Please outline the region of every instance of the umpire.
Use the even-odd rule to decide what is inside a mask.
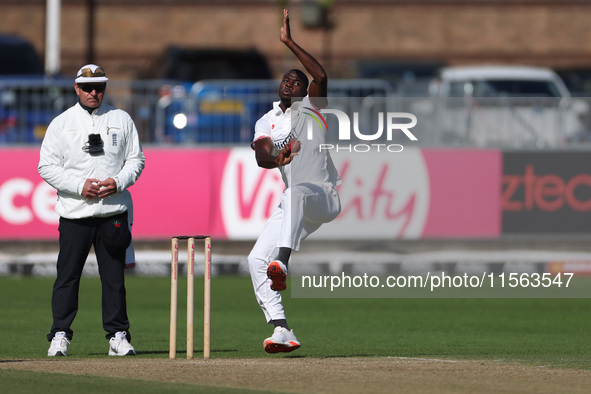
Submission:
[[[66,356],[73,333],[71,326],[78,310],[78,294],[82,271],[90,250],[94,246],[102,287],[102,313],[103,327],[109,340],[109,355],[118,356],[135,355],[135,350],[130,343],[129,323],[126,307],[126,292],[124,282],[124,270],[126,249],[131,241],[126,207],[131,204],[131,195],[126,189],[135,183],[143,170],[145,159],[134,122],[128,114],[103,102],[108,79],[103,69],[92,63],[82,67],[77,73],[74,85],[78,98],[78,102],[53,120],[48,128],[41,147],[38,170],[42,178],[57,190],[58,198],[55,209],[59,216],[59,253],[57,261],[57,277],[53,287],[52,304],[53,324],[47,338],[51,343],[47,356]]]

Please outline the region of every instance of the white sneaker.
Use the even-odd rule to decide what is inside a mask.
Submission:
[[[111,338],[109,342],[109,351],[108,356],[121,356],[136,355],[135,349],[133,347],[128,341],[126,337],[126,331],[118,332]]]
[[[48,357],[59,356],[67,356],[68,347],[70,343],[66,337],[66,333],[63,331],[59,331],[61,332],[56,332],[51,342],[50,347],[48,351]]]
[[[289,330],[283,327],[277,326],[279,327],[275,327],[274,332],[272,336],[264,340],[264,348],[267,353],[290,352],[295,350],[299,348],[301,344],[297,339],[292,330]]]

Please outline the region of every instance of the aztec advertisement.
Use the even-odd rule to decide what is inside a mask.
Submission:
[[[503,186],[502,199],[503,221],[503,234],[556,233],[591,233],[591,172],[589,168],[589,152],[508,152],[503,155]]]

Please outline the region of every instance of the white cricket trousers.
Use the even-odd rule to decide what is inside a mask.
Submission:
[[[280,247],[287,247],[295,251],[299,250],[301,241],[318,229],[324,223],[328,223],[337,217],[341,209],[339,196],[334,186],[329,183],[322,185],[307,183],[302,183],[286,189],[282,194],[281,203],[268,220],[248,257],[249,268],[256,298],[263,311],[267,321],[285,319],[285,314],[280,293],[270,288],[270,280],[266,275],[268,264],[277,257]]]

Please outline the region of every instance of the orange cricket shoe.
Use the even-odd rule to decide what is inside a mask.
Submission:
[[[275,291],[284,291],[287,287],[286,281],[287,277],[287,268],[282,262],[277,260],[270,263],[267,269],[267,276],[271,281],[271,289]]]

